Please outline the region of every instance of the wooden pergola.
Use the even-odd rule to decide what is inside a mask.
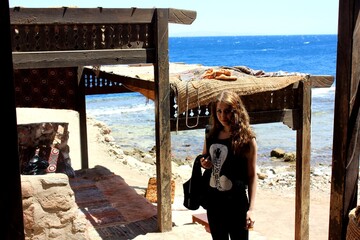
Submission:
[[[155,85],[156,98],[155,103],[156,115],[156,149],[158,215],[158,225],[159,231],[168,231],[172,229],[171,212],[171,189],[169,184],[171,180],[170,141],[170,124],[168,120],[169,104],[169,84],[167,84],[169,73],[168,44],[168,23],[190,24],[196,19],[196,12],[192,11],[175,9],[144,9],[136,8],[122,9],[86,8],[64,8],[14,8],[10,9],[12,52],[15,88],[19,90],[16,96],[16,107],[38,107],[72,109],[79,112],[82,156],[82,169],[88,168],[87,134],[86,125],[85,92],[85,84],[82,75],[82,67],[88,65],[107,65],[141,63],[150,63],[154,65]],[[55,93],[45,96],[47,91],[41,91],[41,96],[35,97],[32,89],[36,86],[39,90],[43,87],[49,89],[56,89]],[[38,82],[46,82],[45,87]]]
[[[57,8],[45,9],[9,8],[7,4],[2,3],[1,25],[6,31],[6,41],[2,48],[5,64],[5,77],[15,81],[5,81],[5,88],[10,94],[2,103],[7,103],[12,99],[3,109],[9,109],[10,114],[6,121],[9,126],[13,126],[12,133],[6,147],[13,159],[18,159],[16,120],[16,107],[25,106],[74,109],[79,112],[82,150],[82,168],[88,168],[87,156],[85,95],[91,91],[87,88],[85,75],[91,75],[91,72],[85,72],[83,66],[90,66],[145,63],[154,65],[154,85],[145,87],[153,87],[155,92],[156,151],[158,216],[158,228],[160,232],[170,231],[172,227],[171,212],[171,151],[170,132],[173,128],[170,112],[171,92],[169,85],[168,23],[192,24],[196,17],[196,12],[177,9],[109,9]],[[286,88],[286,91],[278,91],[270,93],[261,93],[246,100],[254,123],[277,122],[284,122],[297,132],[297,137],[295,228],[295,239],[309,239],[310,169],[311,81],[301,81]],[[19,161],[10,161],[10,186],[6,186],[5,192],[7,197],[2,197],[6,222],[6,239],[23,239],[22,204],[19,165]],[[24,78],[31,79],[39,75],[50,80],[52,84],[59,84],[59,79],[51,76],[67,77],[66,85],[60,87],[67,95],[66,100],[58,101],[60,96],[45,104],[42,99],[28,101],[19,97],[14,90],[17,84],[22,83]],[[354,137],[359,129],[359,95],[358,91],[359,80],[358,71],[352,72],[355,78],[348,79],[338,71],[341,64],[338,60],[337,86],[345,92],[348,82],[353,81],[353,91],[345,96],[354,96],[351,101],[354,113],[345,116],[350,116],[350,122],[342,120],[341,123],[350,124]],[[357,203],[353,201],[341,210],[332,209],[331,216],[330,229],[340,226],[344,230],[348,210]],[[332,205],[338,203],[340,193],[346,193],[347,188],[340,184],[343,171],[336,169],[333,164]],[[345,163],[346,155],[345,149],[352,147],[355,158],[359,156],[359,147],[349,144],[349,131],[345,134],[337,132],[333,133],[342,136],[341,152],[345,155],[337,154],[334,140],[334,156],[340,157],[335,164]],[[257,105],[255,99],[264,99],[269,94],[278,96],[279,104],[274,107]],[[348,3],[345,14],[352,10],[352,19],[356,19],[360,7],[353,1],[342,1]],[[132,80],[120,76],[108,77],[113,83]],[[346,101],[339,105],[337,96],[337,107],[334,114],[346,105]],[[342,44],[352,44],[351,38],[344,37]],[[339,235],[330,231],[330,239],[345,239],[334,237]],[[294,99],[286,104],[280,100],[285,97]],[[119,92],[120,86],[111,88]],[[104,93],[110,91],[103,88],[100,92]],[[334,221],[334,217],[338,212],[340,216]],[[353,22],[344,20],[347,25]],[[353,58],[359,59],[356,53]],[[338,83],[340,78],[344,83]],[[360,68],[355,64],[354,69]],[[359,33],[356,38],[359,42]],[[340,164],[342,168],[346,164]]]

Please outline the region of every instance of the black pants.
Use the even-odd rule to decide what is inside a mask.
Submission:
[[[246,193],[245,188],[238,189],[225,192],[221,192],[215,189],[209,190],[209,199],[207,211],[207,215],[210,229],[213,240],[248,240],[249,236],[249,231],[245,229],[246,223],[246,214],[249,207],[248,199]]]

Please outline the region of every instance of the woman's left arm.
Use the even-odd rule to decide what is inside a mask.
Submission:
[[[254,209],[255,205],[255,201],[257,186],[257,175],[256,171],[257,159],[257,143],[255,138],[254,137],[250,143],[250,150],[247,157],[248,159],[248,182],[249,206],[249,210],[247,214],[247,219],[253,221],[252,217],[252,213]]]

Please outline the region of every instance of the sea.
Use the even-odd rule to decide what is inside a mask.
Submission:
[[[169,37],[169,59],[171,63],[198,64],[206,66],[246,66],[256,70],[262,70],[266,72],[292,72],[305,73],[313,75],[329,75],[336,76],[337,35],[287,35],[265,36],[226,36],[192,37]],[[87,115],[105,123],[110,127],[116,144],[122,149],[127,150],[137,149],[146,152],[154,148],[155,144],[155,120],[154,103],[139,93],[129,93],[98,95],[90,95],[86,97]],[[311,166],[330,166],[332,158],[335,84],[336,78],[334,84],[327,88],[312,88],[311,123]],[[289,152],[296,152],[296,132],[282,123],[269,123],[267,124],[253,124],[252,126],[257,136],[258,150],[258,164],[274,164],[270,157],[270,152],[277,147]],[[204,129],[171,132],[172,157],[185,162],[195,158],[202,150],[204,139]]]

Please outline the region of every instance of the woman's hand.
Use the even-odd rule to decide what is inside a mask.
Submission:
[[[252,210],[248,210],[246,220],[246,225],[245,229],[250,230],[252,230],[254,226],[255,221],[254,221],[252,217],[253,213],[252,215]]]
[[[200,160],[201,166],[206,169],[208,169],[212,168],[212,163],[210,159],[210,156],[209,156],[206,158],[202,157]]]

